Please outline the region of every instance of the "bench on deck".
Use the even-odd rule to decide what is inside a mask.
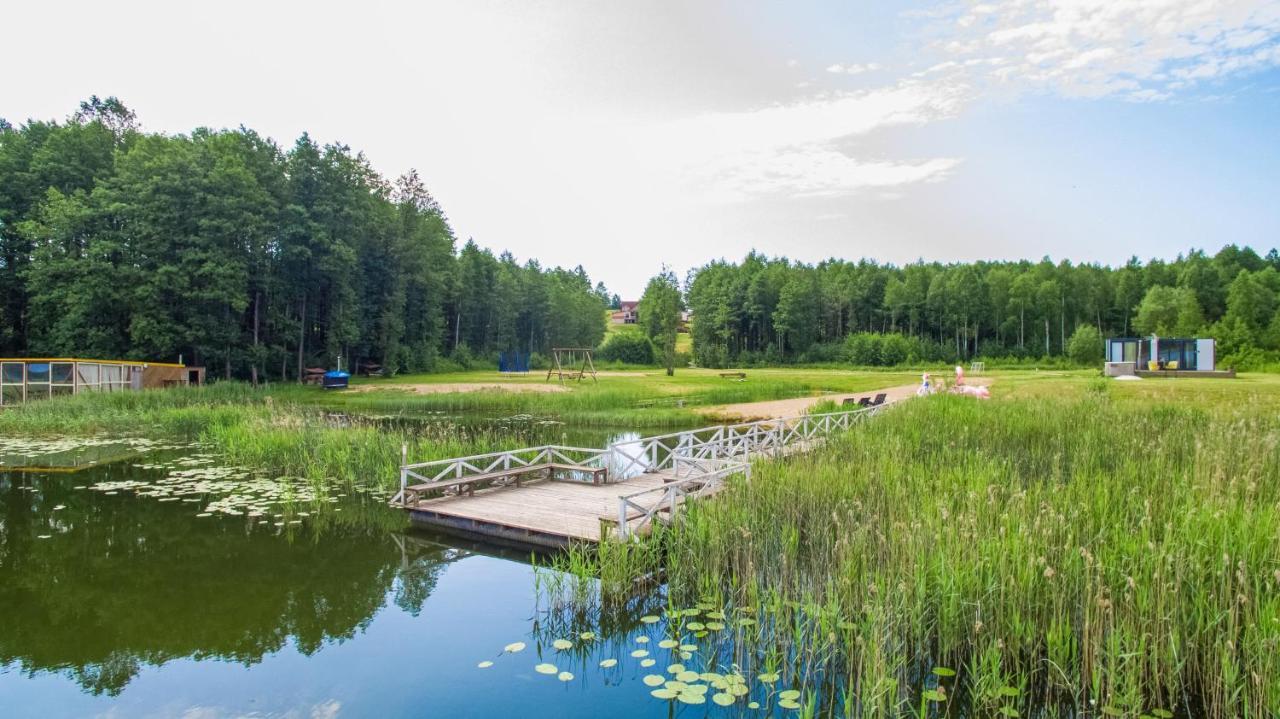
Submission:
[[[590,484],[600,485],[607,482],[607,468],[557,463],[544,463],[533,465],[493,471],[464,477],[410,485],[405,488],[404,504],[415,505],[423,498],[423,494],[439,494],[439,498],[454,496],[473,496],[477,489],[493,488],[510,486],[521,487],[524,481],[556,480],[557,473],[574,473],[590,476]],[[564,481],[581,481],[577,480],[559,480]]]

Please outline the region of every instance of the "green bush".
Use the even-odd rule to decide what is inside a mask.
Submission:
[[[1103,339],[1098,329],[1092,325],[1080,325],[1071,336],[1068,342],[1067,351],[1068,356],[1075,362],[1082,365],[1095,364],[1103,360],[1104,354]]]
[[[600,358],[605,361],[614,361],[628,364],[653,365],[656,360],[656,352],[653,344],[648,337],[637,331],[624,331],[611,334],[598,351]]]

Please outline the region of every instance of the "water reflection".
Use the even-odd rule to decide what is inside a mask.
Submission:
[[[469,554],[463,550],[387,532],[387,518],[374,522],[360,516],[360,506],[347,507],[341,521],[319,522],[290,536],[257,529],[250,521],[198,520],[180,506],[74,489],[86,476],[0,473],[0,663],[17,665],[25,673],[62,671],[91,693],[116,694],[129,683],[143,664],[160,665],[178,658],[220,659],[248,665],[291,644],[305,656],[355,635],[391,596],[399,608],[415,615],[431,593],[444,566]],[[93,470],[93,482],[134,477],[140,471],[125,463]],[[381,514],[383,507],[365,507]]]
[[[352,492],[334,512],[314,514],[299,525],[258,524],[243,516],[193,516],[190,503],[84,489],[99,483],[158,480],[167,470],[151,468],[194,451],[167,449],[136,460],[97,465],[76,473],[0,471],[0,717],[121,716],[309,716],[597,716],[602,705],[619,717],[652,716],[655,708],[638,667],[620,647],[640,616],[657,610],[658,595],[642,598],[614,616],[550,615],[537,611],[529,557],[406,530],[403,514],[385,506],[383,495]],[[580,657],[574,682],[547,681],[533,669],[541,661],[570,664],[543,640],[589,625],[601,634],[599,649],[619,654],[624,663],[605,675],[598,672],[598,657]],[[543,427],[535,439],[602,447],[622,437],[617,430],[596,429],[579,434]],[[528,650],[482,671],[476,663],[496,658],[505,644],[528,641]]]

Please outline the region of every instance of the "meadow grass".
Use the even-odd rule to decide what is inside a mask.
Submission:
[[[210,386],[112,393],[87,393],[9,407],[0,412],[0,434],[29,435],[116,433],[195,436],[208,427],[237,424],[248,408],[250,414],[268,409],[277,413],[335,411],[372,415],[413,416],[442,413],[494,417],[528,414],[551,418],[579,427],[671,428],[688,426],[701,420],[694,410],[707,406],[808,396],[828,392],[859,392],[912,381],[912,376],[900,373],[773,369],[748,371],[746,382],[731,381],[710,370],[681,370],[672,378],[659,371],[611,373],[601,376],[599,382],[566,383],[566,392],[522,392],[495,389],[424,394],[404,390],[404,384],[544,384],[545,374],[503,375],[492,372],[459,372],[356,381],[367,391],[332,392],[313,386],[275,384],[256,389],[239,382],[220,382]]]
[[[774,667],[817,703],[817,714],[844,716],[932,715],[948,711],[970,716],[1058,715],[1265,717],[1280,715],[1280,425],[1273,382],[1176,385],[1113,382],[1084,375],[1041,384],[1029,377],[1003,401],[980,402],[948,395],[905,403],[809,454],[755,463],[752,478],[693,508],[659,539],[672,608],[703,602],[751,612],[758,622],[735,633],[734,661],[744,667]],[[653,551],[600,551],[597,562],[617,561],[630,571]],[[1205,401],[1202,390],[1222,395]]]

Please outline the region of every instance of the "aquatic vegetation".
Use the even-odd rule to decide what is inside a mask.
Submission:
[[[652,643],[675,659],[673,681],[686,683],[728,665],[752,680],[751,702],[823,716],[1100,714],[1106,716],[1272,716],[1280,712],[1280,528],[1280,418],[1262,401],[1210,406],[1198,403],[1138,402],[1111,394],[1087,393],[1079,398],[975,403],[945,396],[907,404],[807,455],[757,463],[750,481],[734,484],[713,502],[695,504],[675,527],[640,542],[610,543],[562,562],[560,569],[598,578],[594,589],[566,591],[547,607],[587,617],[592,611],[568,606],[583,599],[607,608],[638,588],[619,580],[613,558],[635,576],[663,573],[667,612],[640,614],[634,623],[658,631]],[[680,702],[685,688],[662,685],[656,696]]]
[[[106,480],[76,487],[115,496],[123,492],[161,502],[178,502],[193,504],[196,517],[225,516],[242,516],[261,525],[285,526],[301,524],[303,520],[342,510],[341,503],[348,497],[364,494],[381,494],[381,487],[318,488],[301,477],[265,475],[245,467],[218,464],[220,457],[206,452],[136,463],[132,466],[145,472],[132,478]]]

